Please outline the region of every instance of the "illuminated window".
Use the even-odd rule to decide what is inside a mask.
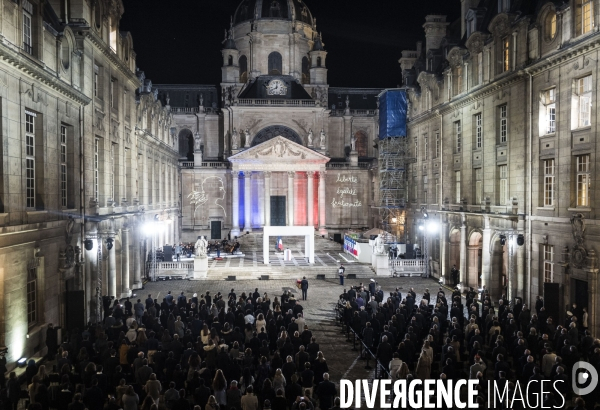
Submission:
[[[475,136],[475,149],[481,149],[482,147],[483,132],[482,123],[482,115],[483,114],[479,113],[474,116]]]
[[[475,178],[475,204],[480,204],[482,203],[483,185],[483,172],[482,168],[477,168],[474,170]]]
[[[499,179],[499,205],[506,205],[509,203],[508,196],[508,169],[507,165],[502,165],[498,167]]]
[[[499,107],[499,111],[498,113],[500,117],[500,143],[504,143],[507,141],[508,137],[508,118],[506,115],[506,105],[503,105]]]
[[[60,184],[61,206],[66,209],[67,206],[67,127],[61,124],[60,145]]]
[[[552,245],[543,245],[542,248],[543,258],[543,262],[544,282],[549,283],[553,282],[553,270],[554,264],[553,260],[554,252],[553,250],[554,246]]]
[[[455,195],[456,203],[460,203],[461,201],[461,171],[455,171]]]
[[[542,94],[542,103],[545,108],[543,114],[545,114],[545,118],[542,118],[546,125],[544,130],[546,134],[551,134],[556,132],[556,89],[552,87],[552,89],[544,91]]]
[[[109,21],[110,25],[110,35],[109,33],[110,39],[109,37],[110,46],[111,50],[116,53],[117,51],[117,26],[116,21],[114,21],[112,17],[111,17]]]
[[[575,0],[575,27],[577,36],[585,34],[592,31],[594,23],[593,18],[593,0]]]
[[[555,159],[548,159],[543,161],[544,175],[544,206],[554,206],[555,190]]]
[[[94,146],[94,197],[97,202],[99,199],[99,161],[100,149],[99,145],[100,143],[99,139],[95,139]]]
[[[440,133],[438,132],[435,137],[436,138],[435,143],[435,157],[438,158],[440,157],[441,149],[441,144]]]
[[[557,31],[557,16],[554,11],[550,11],[546,16],[544,23],[545,23],[544,32],[546,41],[551,41],[556,37]]]
[[[590,192],[590,157],[589,153],[584,155],[580,155],[576,157],[577,171],[577,207],[586,207],[590,206],[590,202],[589,198]]]
[[[506,72],[510,70],[510,44],[509,39],[510,38],[506,37],[502,39],[502,72]]]
[[[575,128],[586,127],[591,125],[592,86],[592,76],[591,75],[575,80],[575,87],[572,104],[572,109],[575,115],[574,122]]]
[[[36,114],[31,112],[26,112],[25,116],[26,134],[25,132],[26,146],[26,207],[31,209],[36,207],[36,156],[35,147],[36,143],[35,138],[35,124]]]

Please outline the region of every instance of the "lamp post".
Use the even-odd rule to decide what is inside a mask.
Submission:
[[[425,277],[429,278],[431,276],[430,255],[429,242],[430,236],[436,233],[438,229],[438,224],[434,221],[429,219],[429,215],[425,207],[422,207],[421,210],[423,217],[423,221],[419,225],[419,229],[423,234],[423,240],[424,256],[426,263]]]

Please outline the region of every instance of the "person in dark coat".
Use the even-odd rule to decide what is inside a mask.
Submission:
[[[335,384],[329,381],[329,374],[325,373],[323,376],[323,382],[319,383],[316,389],[316,395],[319,400],[319,405],[321,410],[329,410],[333,405],[333,401],[337,394]]]
[[[57,333],[55,328],[54,328],[52,323],[50,323],[46,331],[46,345],[48,349],[48,353],[47,354],[48,360],[53,360],[56,353],[57,347]]]
[[[368,348],[372,348],[373,345],[374,333],[373,329],[370,322],[368,322],[364,325],[366,326],[363,330],[362,336],[363,338],[363,342]]]
[[[307,298],[308,281],[306,279],[304,276],[301,282],[302,300],[306,300]]]
[[[393,357],[393,350],[392,346],[388,342],[388,337],[383,335],[382,341],[379,345],[377,351],[377,358],[382,366],[387,370],[389,370],[389,364]]]
[[[230,385],[230,387],[227,391],[226,395],[227,407],[229,410],[233,409],[237,410],[241,410],[241,391],[239,390],[237,381],[233,380]],[[210,395],[210,389],[209,392]]]

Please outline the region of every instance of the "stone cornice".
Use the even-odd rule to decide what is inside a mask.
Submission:
[[[140,88],[141,84],[135,73],[130,70],[105,43],[94,31],[88,28],[84,31],[80,32],[84,37],[88,39],[101,51],[103,55],[107,57],[116,68],[118,68],[125,77],[136,85],[136,88]]]
[[[87,105],[91,102],[91,99],[73,87],[65,83],[52,73],[46,70],[30,58],[22,54],[16,49],[12,49],[4,43],[0,42],[0,58],[9,64],[22,71],[49,87],[57,91],[80,104]]]
[[[562,49],[556,51],[553,55],[545,56],[537,62],[525,68],[525,71],[533,75],[539,74],[541,71],[547,70],[563,63],[576,58],[590,51],[600,48],[600,32],[597,32],[584,39],[578,44],[571,46],[567,45]]]

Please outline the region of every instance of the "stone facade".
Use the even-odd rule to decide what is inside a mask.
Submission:
[[[177,139],[171,129],[172,115],[160,100],[152,85],[136,67],[131,34],[118,31],[123,6],[120,0],[76,1],[1,0],[0,8],[0,176],[0,344],[8,347],[8,362],[44,352],[47,323],[65,328],[74,310],[85,311],[82,319],[97,320],[99,296],[128,296],[132,289],[141,287],[145,261],[151,238],[141,229],[146,220],[160,219],[169,228],[155,238],[155,244],[174,243],[178,238],[178,194]],[[76,291],[84,291],[82,299],[77,301]]]
[[[450,269],[454,263],[461,270],[460,281],[464,286],[487,287],[495,299],[504,293],[532,305],[537,295],[544,296],[544,282],[558,283],[560,320],[572,302],[588,308],[590,326],[597,336],[600,302],[597,297],[597,249],[600,241],[595,204],[600,198],[594,182],[598,167],[597,150],[592,142],[596,133],[598,56],[599,34],[594,28],[600,8],[595,0],[576,6],[571,0],[559,6],[550,1],[531,2],[526,5],[515,2],[502,2],[500,11],[496,2],[463,2],[461,24],[448,27],[444,16],[428,16],[425,23],[426,37],[425,48],[419,43],[416,51],[403,51],[400,61],[410,101],[408,138],[417,158],[409,173],[410,184],[407,241],[420,243],[429,239],[435,277],[443,276],[450,283]],[[416,227],[423,222],[422,208],[428,210],[429,217],[439,221],[439,231],[423,238]],[[581,23],[581,7],[592,7],[592,21]],[[435,36],[440,30],[445,34],[441,40]]]

